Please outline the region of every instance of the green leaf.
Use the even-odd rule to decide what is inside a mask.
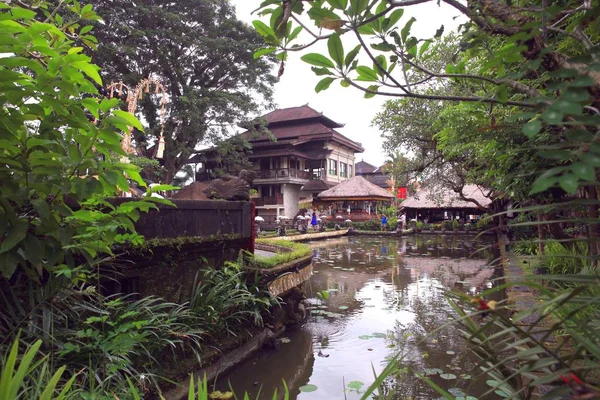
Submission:
[[[522,126],[522,131],[524,135],[531,139],[541,131],[542,125],[541,121],[537,120],[533,120]]]
[[[348,0],[327,0],[328,3],[332,5],[331,6],[338,9],[345,10],[347,6],[348,2]]]
[[[359,81],[376,81],[378,80],[378,76],[376,72],[372,69],[370,67],[364,66],[360,66],[356,68],[356,70],[359,75],[357,79]]]
[[[0,253],[0,272],[6,279],[10,279],[13,275],[18,265],[21,260],[17,255],[12,252],[7,252],[3,253]]]
[[[410,19],[405,25],[401,31],[402,42],[403,41],[405,43],[407,38],[410,33],[411,28],[413,23],[416,21],[415,17],[411,17]]]
[[[319,388],[315,385],[309,384],[301,386],[297,389],[301,392],[313,392],[317,390]]]
[[[580,162],[576,162],[571,165],[571,171],[580,179],[586,181],[595,181],[595,169],[588,164]]]
[[[389,43],[381,43],[377,44],[371,44],[371,47],[376,50],[384,52],[387,52],[395,50],[396,47],[393,45]]]
[[[434,38],[438,39],[443,35],[444,29],[444,25],[440,25],[442,26],[440,28],[436,30],[436,32],[434,36]]]
[[[329,69],[325,68],[311,67],[311,70],[318,76],[328,75],[332,75],[333,74]]]
[[[570,88],[562,93],[561,99],[570,102],[587,102],[589,99],[589,94],[588,90],[580,88]]]
[[[541,118],[545,121],[550,124],[559,124],[563,121],[564,115],[564,113],[555,109],[551,108],[547,110],[541,115]]]
[[[331,60],[324,56],[320,54],[316,53],[312,53],[302,56],[301,59],[306,63],[320,67],[333,68],[335,68],[334,64],[331,61]]]
[[[396,25],[403,15],[404,13],[404,9],[400,8],[401,9],[397,9],[390,14],[388,18],[389,18],[389,27],[392,27]]]
[[[333,33],[328,40],[328,44],[327,42],[330,57],[335,61],[340,70],[343,65],[344,61],[344,51],[342,42],[338,33]]]
[[[273,47],[268,47],[270,48],[266,48],[260,49],[253,54],[253,58],[256,59],[260,58],[262,56],[275,52],[277,49]]]
[[[95,81],[98,85],[102,85],[102,81],[101,77],[98,72],[100,69],[99,67],[86,61],[76,61],[71,63],[71,65],[85,73],[89,77]]]
[[[370,92],[371,91],[376,93],[371,93],[367,92],[365,93],[364,98],[371,98],[375,96],[377,91],[379,87],[378,85],[372,85],[367,88]]]
[[[288,43],[296,39],[296,38],[302,30],[303,29],[302,26],[299,26],[295,28],[287,38],[287,41]]]
[[[350,0],[350,6],[349,15],[353,16],[357,16],[360,14],[364,11],[365,11],[369,3],[369,0]]]
[[[116,116],[123,119],[127,122],[127,125],[131,126],[143,132],[144,128],[140,121],[132,114],[128,112],[120,110],[114,110],[113,113]]]
[[[579,104],[574,102],[570,102],[564,99],[559,99],[554,101],[552,105],[552,109],[559,110],[564,113],[573,115],[577,115],[583,113],[583,107]]]
[[[340,84],[341,86],[346,88],[350,86],[350,83],[348,79],[341,79]]]
[[[557,179],[556,177],[547,177],[541,176],[536,179],[532,185],[532,189],[531,189],[529,194],[531,195],[543,192],[550,188],[551,187],[556,183]]]
[[[577,177],[575,175],[568,173],[567,173],[558,178],[558,182],[561,188],[567,192],[567,193],[574,194],[576,193],[579,186]]]
[[[346,67],[348,69],[358,54],[362,46],[359,44],[346,55],[344,63]]]
[[[273,29],[261,21],[255,19],[252,23],[256,31],[262,36],[266,38],[273,38],[275,37],[275,33]]]
[[[19,220],[16,224],[12,226],[6,237],[4,238],[0,247],[0,253],[6,252],[14,247],[19,243],[25,239],[29,227],[29,223],[26,221]]]
[[[315,88],[315,92],[319,93],[320,92],[327,89],[336,78],[328,77],[326,77],[319,81]]]
[[[425,41],[421,46],[421,47],[419,50],[419,57],[420,57],[427,51],[431,44],[431,41]]]

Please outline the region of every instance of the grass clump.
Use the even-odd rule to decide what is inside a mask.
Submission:
[[[283,248],[290,250],[288,251],[279,253],[275,256],[271,257],[265,257],[257,255],[253,256],[253,266],[257,268],[266,269],[272,268],[278,265],[302,258],[312,254],[312,249],[308,245],[300,243],[283,240],[273,240],[259,239],[256,243],[262,243]]]

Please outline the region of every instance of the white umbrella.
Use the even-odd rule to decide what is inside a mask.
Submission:
[[[343,222],[347,223],[351,223],[353,221],[349,219],[347,219]]]
[[[345,219],[344,218],[343,216],[339,215],[338,216],[337,214],[336,219],[341,220]]]
[[[325,215],[323,215],[319,218],[322,219],[326,219],[329,218]]]
[[[281,219],[288,219],[290,218],[284,215],[281,215],[276,218]]]
[[[305,219],[304,216],[300,215],[295,218],[303,220]]]
[[[264,222],[264,218],[260,216],[257,216],[254,218],[255,222]]]

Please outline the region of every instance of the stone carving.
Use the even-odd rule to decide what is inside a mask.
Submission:
[[[256,172],[249,170],[241,170],[238,178],[230,175],[225,175],[222,177],[211,182],[207,188],[202,191],[210,199],[221,199],[233,201],[240,200],[245,201],[249,201],[250,197],[249,191],[256,176]]]

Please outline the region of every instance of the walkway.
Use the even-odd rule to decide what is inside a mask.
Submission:
[[[256,256],[260,256],[265,258],[269,258],[273,257],[277,255],[277,253],[267,251],[258,249],[255,249],[254,251],[254,255]]]

